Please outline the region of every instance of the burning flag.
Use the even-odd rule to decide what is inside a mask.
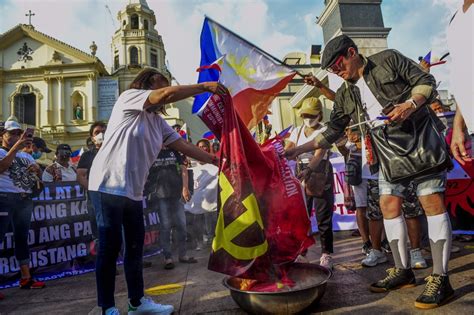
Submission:
[[[230,95],[223,96],[213,95],[200,113],[201,118],[221,142],[221,156],[219,170],[218,220],[208,269],[230,275],[266,281],[274,279],[281,279],[285,268],[277,268],[295,260],[295,258],[315,242],[308,234],[310,223],[305,206],[303,194],[300,184],[292,174],[285,158],[282,144],[279,138],[269,140],[262,145],[258,145],[234,109]]]

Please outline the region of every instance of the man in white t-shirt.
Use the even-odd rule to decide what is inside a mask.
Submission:
[[[465,130],[467,129],[468,133],[474,134],[474,38],[474,0],[465,0],[460,9],[457,11],[452,19],[448,29],[448,41],[449,51],[452,59],[450,72],[451,76],[450,80],[453,93],[458,106],[454,120],[453,127],[453,133],[451,145],[451,149],[454,156],[459,163],[463,165],[467,162],[472,162],[472,152],[468,152],[465,146]]]
[[[61,144],[57,146],[55,154],[56,161],[47,167],[43,173],[42,180],[45,182],[57,182],[72,181],[76,181],[77,177],[76,171],[70,163],[70,159],[72,152],[71,147],[67,144]]]
[[[331,176],[330,184],[325,190],[322,197],[307,196],[307,205],[309,215],[314,208],[317,220],[321,246],[322,248],[322,254],[320,260],[320,264],[327,268],[332,269],[333,237],[333,230],[332,223],[334,199],[333,188],[333,180]],[[295,129],[288,140],[287,148],[298,146],[314,140],[316,136],[322,133],[325,129],[321,122],[323,118],[322,111],[322,104],[317,98],[311,97],[304,100],[298,114],[303,120],[303,125]],[[327,149],[319,149],[318,150],[301,154],[298,159],[297,174],[300,178],[305,178],[304,173],[314,171],[318,166],[321,160],[327,160]],[[328,160],[330,169],[332,170],[332,166]]]
[[[215,156],[201,150],[181,138],[166,122],[160,114],[165,113],[165,105],[205,92],[224,94],[229,93],[224,86],[216,82],[205,82],[193,85],[170,86],[168,79],[155,69],[144,69],[132,82],[129,89],[122,93],[115,104],[108,124],[103,143],[92,164],[89,181],[89,192],[95,209],[98,228],[99,246],[96,264],[96,276],[98,303],[105,314],[118,314],[114,299],[116,262],[123,238],[125,245],[124,267],[128,290],[129,304],[129,314],[171,314],[174,309],[172,305],[161,305],[144,296],[142,265],[144,234],[143,209],[143,192],[149,169],[158,155],[163,145],[203,162],[217,164],[218,160]]]

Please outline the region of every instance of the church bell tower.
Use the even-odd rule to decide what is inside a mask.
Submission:
[[[154,12],[149,7],[146,0],[128,0],[125,8],[118,12],[117,18],[119,22],[120,28],[114,32],[111,46],[113,61],[112,73],[119,78],[120,93],[125,90],[136,75],[143,69],[148,67],[155,68],[170,79],[170,75],[166,67],[165,60],[166,53],[164,47],[161,35],[155,30],[156,20]]]

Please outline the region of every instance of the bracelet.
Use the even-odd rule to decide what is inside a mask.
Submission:
[[[414,101],[416,100],[409,98],[411,99],[409,99],[405,102],[411,103],[413,107],[413,109],[414,109],[416,110],[418,106],[418,104]]]

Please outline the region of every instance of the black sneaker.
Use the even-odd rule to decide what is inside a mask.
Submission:
[[[362,247],[362,253],[366,255],[368,255],[370,250],[372,247],[371,241],[370,240],[366,242],[365,242]]]
[[[383,279],[376,282],[370,285],[370,291],[377,293],[381,293],[386,292],[392,290],[403,288],[414,287],[416,284],[416,280],[413,271],[410,269],[405,269],[391,268],[387,270],[388,275]]]
[[[383,239],[385,240],[382,240],[381,245],[382,250],[386,253],[391,253],[391,250],[390,245],[387,239]]]
[[[415,303],[415,307],[422,309],[430,309],[435,308],[445,303],[454,296],[454,291],[450,284],[449,279],[447,275],[439,275],[433,274],[425,278],[426,284],[424,290],[420,296],[416,299]]]

